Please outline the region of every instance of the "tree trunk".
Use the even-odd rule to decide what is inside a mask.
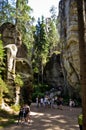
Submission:
[[[43,86],[43,63],[41,63],[41,72],[42,84]]]
[[[80,72],[81,80],[82,94],[82,106],[83,120],[83,130],[86,130],[86,38],[85,40],[86,36],[86,24],[85,26],[86,20],[85,16],[86,12],[85,13],[86,9],[85,11],[86,7],[85,8],[86,4],[85,6],[86,3],[85,0],[77,0],[78,14],[78,19],[79,33],[79,44],[80,58]]]

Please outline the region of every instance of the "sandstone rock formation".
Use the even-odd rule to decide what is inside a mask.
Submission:
[[[62,56],[63,66],[66,71],[66,78],[71,87],[74,87],[72,88],[77,89],[79,87],[80,83],[80,66],[79,49],[79,43],[78,26],[78,22],[77,9],[77,5],[75,0],[60,0],[59,7],[59,17],[58,15],[59,22],[59,30],[60,36],[61,42],[60,40],[60,45],[62,52]]]
[[[20,32],[16,29],[15,25],[14,25],[10,23],[5,23],[0,27],[1,39],[3,42],[4,48],[8,49],[7,50],[6,53],[7,51],[7,76],[8,82],[10,79],[10,82],[14,80],[15,76],[15,74],[17,74],[21,75],[22,79],[24,83],[25,92],[22,93],[27,93],[27,100],[26,102],[28,102],[28,100],[29,100],[32,89],[32,71],[31,64],[29,58],[27,54],[27,48],[22,42],[22,40]]]
[[[50,86],[51,90],[53,88],[57,90],[58,92],[60,86],[63,91],[64,87],[64,79],[61,66],[60,58],[60,54],[56,55],[57,54],[53,54],[49,61],[46,65],[44,71],[44,75],[45,83],[46,81],[49,86]]]
[[[7,79],[9,80],[10,79],[14,79],[15,77],[15,65],[17,52],[17,46],[14,44],[9,44],[7,45],[3,48],[7,48]]]

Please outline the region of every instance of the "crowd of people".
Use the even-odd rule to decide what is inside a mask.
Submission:
[[[48,96],[43,97],[45,98],[41,97],[42,98],[37,97],[36,100],[36,106],[39,107],[47,107],[54,108],[55,105],[57,105],[58,109],[61,109],[62,111],[63,99],[62,97],[53,97],[51,98]]]
[[[39,107],[47,107],[54,108],[54,106],[57,106],[57,108],[62,110],[62,107],[64,102],[62,97],[60,96],[56,97],[58,96],[54,97],[52,97],[52,98],[48,96],[40,97],[38,96],[36,99],[36,106]],[[76,105],[74,100],[73,99],[69,99],[68,105],[69,105],[71,111],[71,108],[75,107]]]

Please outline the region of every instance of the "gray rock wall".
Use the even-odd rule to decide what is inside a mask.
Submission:
[[[60,45],[62,51],[62,55],[63,65],[65,69],[67,74],[66,77],[68,82],[72,87],[77,88],[77,87],[80,83],[80,66],[79,49],[79,42],[78,27],[78,23],[77,8],[76,1],[74,0],[61,0],[59,4],[59,16],[58,16],[60,24],[59,24],[60,40],[61,38]]]
[[[61,66],[60,61],[60,54],[56,55],[57,54],[53,54],[50,59],[48,63],[46,65],[44,69],[44,78],[47,83],[51,88],[51,89],[54,88],[58,90],[58,89],[60,85],[63,90],[64,85],[64,79]]]

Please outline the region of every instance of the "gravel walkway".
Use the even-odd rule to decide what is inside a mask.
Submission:
[[[31,106],[31,123],[29,125],[23,124],[19,124],[19,125],[16,123],[9,127],[2,129],[3,130],[79,130],[78,124],[77,122],[77,118],[79,114],[81,111],[81,109],[79,108],[72,108],[70,111],[70,108],[65,106],[63,106],[63,110],[60,110],[56,108],[45,108],[39,107],[41,108],[36,108],[36,106],[37,105],[33,104]]]

